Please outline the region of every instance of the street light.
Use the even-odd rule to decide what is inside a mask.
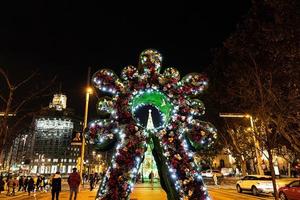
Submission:
[[[257,164],[258,172],[260,175],[264,175],[264,172],[262,168],[262,162],[261,157],[259,151],[260,147],[258,142],[254,133],[254,126],[253,117],[251,115],[242,113],[219,113],[220,118],[221,117],[242,118],[248,118],[250,120],[252,135],[255,148],[255,152],[257,160]]]
[[[86,92],[85,110],[84,118],[84,122],[82,136],[82,142],[81,155],[80,170],[80,174],[82,177],[83,171],[84,158],[85,146],[85,141],[84,132],[87,126],[88,109],[89,101],[89,95],[93,93],[93,89],[91,87],[87,87]]]

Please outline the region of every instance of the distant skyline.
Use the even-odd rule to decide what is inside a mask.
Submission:
[[[77,115],[83,114],[84,100],[84,88],[86,81],[88,67],[92,67],[92,74],[103,67],[111,68],[119,75],[122,68],[127,65],[137,66],[139,54],[145,49],[154,48],[161,52],[163,57],[163,67],[171,66],[178,68],[182,76],[190,72],[202,72],[203,67],[207,67],[212,61],[212,49],[222,46],[222,42],[235,30],[237,23],[241,21],[250,8],[250,1],[233,1],[216,1],[202,2],[198,5],[171,4],[167,7],[163,7],[159,4],[140,5],[140,9],[130,7],[126,4],[115,6],[113,1],[110,5],[104,5],[100,3],[64,1],[58,3],[39,1],[34,3],[28,2],[19,2],[17,6],[12,2],[1,3],[0,22],[0,65],[10,72],[12,77],[15,73],[20,74],[26,70],[39,69],[41,73],[50,77],[56,74],[58,78],[56,86],[57,91],[61,82],[62,90],[68,97],[68,107],[75,108]],[[96,114],[95,100],[90,103],[91,118]],[[52,100],[50,96],[48,103]]]

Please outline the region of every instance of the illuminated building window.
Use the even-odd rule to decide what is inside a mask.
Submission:
[[[49,108],[53,108],[59,111],[64,110],[62,109],[66,109],[67,96],[62,94],[55,94],[52,101],[49,105]]]

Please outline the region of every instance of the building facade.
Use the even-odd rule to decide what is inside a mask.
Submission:
[[[34,119],[32,143],[30,169],[31,173],[44,174],[52,174],[59,171],[63,174],[70,173],[77,163],[80,156],[80,146],[72,146],[71,142],[75,132],[81,132],[82,128],[82,124],[79,118],[75,117],[73,110],[67,108],[66,105],[67,97],[62,94],[55,94],[52,102],[47,108],[43,108],[38,116]]]

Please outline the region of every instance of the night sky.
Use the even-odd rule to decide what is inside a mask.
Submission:
[[[0,3],[0,65],[6,69],[12,77],[16,73],[21,74],[27,70],[39,69],[44,75],[50,77],[56,74],[58,76],[56,89],[61,82],[63,92],[68,95],[68,106],[76,109],[77,114],[82,114],[84,105],[84,86],[86,82],[87,67],[92,67],[92,73],[104,67],[111,67],[119,75],[122,68],[130,64],[136,66],[138,62],[138,57],[141,51],[147,48],[153,48],[159,50],[163,56],[163,66],[177,67],[182,75],[191,72],[200,72],[212,62],[211,50],[222,46],[222,42],[235,30],[237,23],[241,21],[250,8],[250,2],[236,0],[224,1],[218,0],[198,1],[198,5],[178,3],[173,3],[167,6],[151,1],[143,1],[139,4],[133,4],[121,3],[111,1],[110,5],[99,3],[103,1],[90,2],[84,1],[79,2],[73,1],[41,1],[5,1]],[[91,109],[96,109],[93,104]]]

